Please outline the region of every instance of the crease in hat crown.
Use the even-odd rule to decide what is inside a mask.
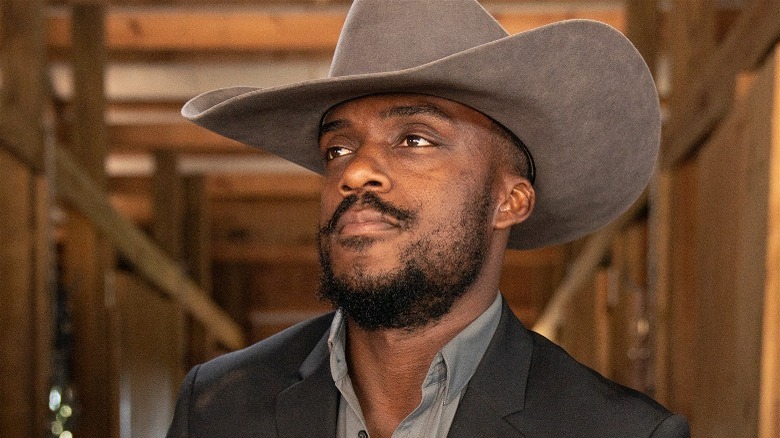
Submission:
[[[477,2],[472,0],[355,0],[348,14],[337,45],[328,77],[334,77],[395,71],[416,67],[509,36],[499,23]]]

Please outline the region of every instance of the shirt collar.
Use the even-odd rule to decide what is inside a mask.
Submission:
[[[498,292],[493,302],[485,311],[444,346],[437,354],[430,367],[423,384],[432,380],[436,374],[440,373],[440,362],[444,362],[444,372],[447,380],[445,402],[449,403],[459,396],[472,377],[488,346],[494,334],[499,322],[501,314],[501,296]],[[338,387],[341,380],[348,376],[348,371],[345,348],[346,344],[346,319],[340,309],[335,315],[332,322],[328,339],[328,344],[330,351],[330,362],[332,376]]]
[[[502,298],[498,293],[492,304],[476,319],[444,346],[440,352],[446,365],[448,385],[447,383],[446,403],[450,402],[459,395],[471,379],[493,336],[500,320]]]

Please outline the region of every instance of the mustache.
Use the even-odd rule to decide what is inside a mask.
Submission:
[[[372,208],[397,220],[404,229],[408,228],[417,220],[417,214],[412,210],[401,208],[381,199],[379,196],[372,192],[364,192],[361,197],[355,194],[348,196],[341,201],[334,212],[326,223],[320,228],[319,232],[320,236],[326,236],[334,233],[339,220],[349,209],[356,205]]]

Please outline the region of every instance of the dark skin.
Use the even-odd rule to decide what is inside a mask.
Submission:
[[[436,97],[411,94],[392,94],[366,97],[344,103],[329,111],[323,120],[320,147],[326,162],[326,176],[322,194],[321,223],[325,223],[345,196],[371,191],[396,206],[418,210],[419,220],[413,227],[402,227],[393,219],[366,207],[354,207],[343,216],[329,240],[334,275],[349,279],[357,270],[370,277],[398,269],[402,252],[406,245],[423,235],[437,236],[433,242],[446,250],[449,224],[457,218],[472,193],[491,190],[493,206],[489,222],[484,224],[488,231],[487,257],[477,279],[445,316],[422,327],[413,329],[365,330],[347,319],[347,353],[350,376],[372,437],[390,437],[400,422],[420,403],[422,382],[436,353],[459,332],[483,313],[496,297],[503,259],[510,228],[528,218],[534,206],[534,191],[528,179],[515,173],[508,163],[511,145],[495,133],[495,125],[484,115],[459,103]],[[371,243],[358,247],[343,244],[348,238],[365,237]]]

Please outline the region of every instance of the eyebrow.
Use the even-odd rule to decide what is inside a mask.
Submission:
[[[346,120],[341,119],[337,119],[332,121],[323,123],[320,127],[319,132],[319,138],[322,138],[322,136],[329,132],[335,131],[341,129],[351,126],[351,123]]]
[[[388,109],[379,115],[383,118],[411,116],[422,114],[430,115],[447,121],[451,121],[452,117],[437,106],[430,104],[422,104],[418,105],[414,105],[396,106]]]
[[[380,113],[380,117],[384,119],[395,117],[406,117],[423,114],[432,116],[447,121],[451,121],[452,117],[437,106],[430,104],[421,104],[419,105],[405,105],[392,107]],[[319,131],[319,139],[327,133],[348,127],[352,125],[350,121],[342,119],[337,119],[332,121],[326,122],[321,125]]]

